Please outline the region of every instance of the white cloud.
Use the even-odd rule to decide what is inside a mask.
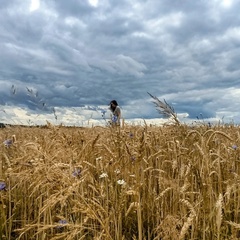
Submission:
[[[146,66],[143,64],[138,62],[132,58],[121,54],[116,57],[115,67],[116,67],[119,71],[124,73],[128,73],[132,75],[139,76],[139,77],[144,75],[144,71],[147,70]]]
[[[77,1],[72,0],[66,1],[31,0],[25,1],[15,0],[3,2],[0,9],[1,32],[0,45],[1,56],[0,61],[0,98],[1,108],[7,108],[8,115],[15,121],[26,121],[30,118],[41,121],[45,119],[56,122],[55,116],[50,110],[54,107],[58,116],[57,122],[63,121],[68,124],[102,123],[101,114],[96,110],[98,106],[104,107],[114,98],[120,102],[125,120],[134,119],[153,119],[159,117],[148,96],[147,92],[173,103],[176,110],[182,118],[193,118],[201,113],[213,119],[224,112],[240,122],[240,117],[236,110],[239,103],[238,97],[239,93],[238,86],[240,70],[238,64],[239,60],[240,18],[237,10],[240,6],[240,2],[235,0],[191,1],[187,3],[183,2],[155,1],[117,1],[99,0]],[[26,92],[26,87],[36,90],[39,94],[38,98],[29,97]],[[13,84],[16,91],[13,95],[10,88]],[[8,106],[14,109],[22,108],[23,110],[12,111]],[[42,109],[43,100],[47,108]],[[81,107],[91,105],[93,109]],[[76,113],[71,109],[79,107]],[[1,112],[4,119],[10,119]]]
[[[221,4],[223,7],[228,8],[232,6],[233,1],[231,0],[222,0],[221,3]]]
[[[172,13],[168,15],[162,16],[160,15],[159,17],[150,19],[145,22],[144,23],[146,31],[146,32],[144,35],[145,37],[147,32],[147,36],[151,36],[155,38],[160,39],[168,38],[168,34],[167,30],[169,27],[178,28],[181,26],[181,23],[184,17],[184,15],[180,12],[175,12],[177,13]],[[143,34],[144,33],[140,34],[143,35]]]
[[[98,0],[88,0],[91,6],[92,5],[93,7],[97,7],[98,5]]]
[[[84,22],[79,19],[75,17],[66,17],[68,18],[64,18],[66,19],[64,20],[66,24],[70,26],[70,27],[74,27],[78,26],[82,28],[86,28],[87,26]]]
[[[31,0],[31,4],[29,10],[31,12],[36,11],[40,6],[40,0]]]

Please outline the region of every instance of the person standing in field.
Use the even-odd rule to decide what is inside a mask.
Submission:
[[[110,108],[109,108],[112,113],[111,120],[111,124],[114,126],[120,126],[121,112],[121,110],[116,100],[112,100],[110,103]]]

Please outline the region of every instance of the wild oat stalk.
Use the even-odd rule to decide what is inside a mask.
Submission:
[[[164,101],[160,101],[157,97],[152,95],[149,93],[148,93],[154,100],[153,102],[155,105],[158,112],[165,117],[170,118],[172,118],[178,126],[179,124],[180,126],[180,121],[178,120],[177,115],[175,112],[174,108],[168,104],[165,100],[164,98]]]

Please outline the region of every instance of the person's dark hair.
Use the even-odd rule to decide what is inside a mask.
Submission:
[[[115,111],[116,107],[117,105],[118,107],[118,104],[116,100],[112,100],[110,103],[110,109],[113,113]],[[111,105],[113,104],[116,106]]]
[[[112,103],[117,106],[118,106],[118,104],[116,100],[113,100],[109,103],[111,104]]]

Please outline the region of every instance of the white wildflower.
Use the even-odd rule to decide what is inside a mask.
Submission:
[[[107,178],[108,176],[108,174],[107,173],[103,173],[98,177],[101,178]]]
[[[116,182],[120,185],[125,185],[127,183],[122,179],[120,180],[119,180]]]
[[[120,170],[118,169],[117,168],[114,172],[117,174],[120,174]]]

